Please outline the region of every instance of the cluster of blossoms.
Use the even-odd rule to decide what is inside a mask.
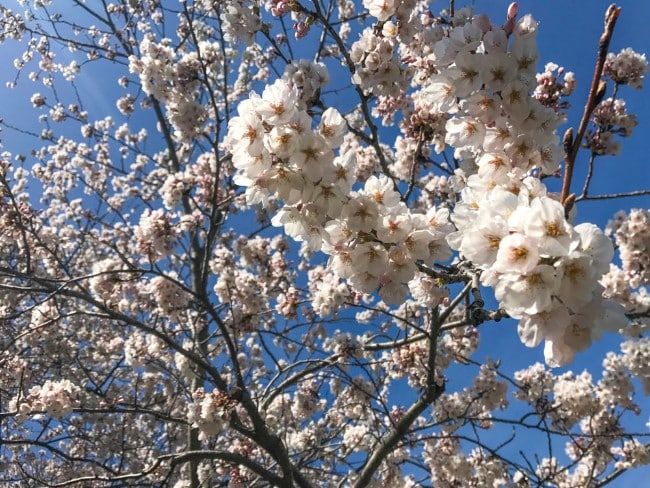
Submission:
[[[508,404],[506,397],[508,388],[506,383],[497,376],[496,371],[487,365],[483,365],[480,369],[479,374],[475,379],[471,388],[467,388],[463,391],[442,395],[435,404],[433,415],[436,421],[443,424],[443,432],[452,433],[461,427],[464,423],[464,418],[468,416],[479,421],[482,428],[489,428],[493,409],[504,409]]]
[[[566,452],[573,464],[572,468],[561,470],[556,459],[550,457],[540,466],[537,475],[542,479],[549,475],[563,487],[580,486],[589,478],[589,466],[600,474],[613,459],[621,466],[638,466],[649,463],[650,448],[637,439],[620,439],[622,426],[617,414],[621,409],[635,411],[639,408],[632,403],[633,388],[629,376],[647,377],[647,344],[635,341],[621,347],[622,355],[611,353],[605,361],[603,378],[596,384],[589,373],[574,374],[570,372],[556,375],[539,363],[515,374],[516,384],[515,397],[533,406],[532,413],[542,421],[550,421],[556,432],[575,433],[566,444]],[[481,366],[471,386],[460,392],[444,394],[436,401],[433,413],[434,422],[442,428],[440,435],[426,436],[424,461],[437,485],[453,487],[472,479],[480,486],[499,486],[527,479],[531,475],[512,471],[503,458],[490,456],[484,450],[475,450],[469,455],[463,450],[460,440],[453,435],[469,422],[481,429],[492,429],[501,422],[491,411],[506,408],[508,383],[499,377],[496,363]],[[370,398],[379,393],[372,384],[356,376],[346,388],[337,380],[330,380],[330,388],[337,401],[326,415],[329,426],[335,425],[341,430],[343,454],[372,450],[375,421],[371,413]],[[306,424],[299,433],[295,431],[301,412],[296,406],[300,392],[296,392],[296,399],[289,394],[277,395],[266,410],[267,421],[282,432],[289,431],[288,441],[295,449],[304,449],[323,437],[322,425]],[[427,351],[413,343],[402,348],[405,368],[417,367]],[[314,398],[319,398],[317,382],[310,379],[299,389],[305,393],[308,412],[317,408]],[[387,422],[399,420],[405,411],[395,408],[390,413]],[[396,460],[410,456],[408,449],[400,448],[395,451]],[[532,428],[539,426],[537,419],[532,417],[523,423]],[[381,478],[384,486],[402,486],[406,481],[394,485]],[[426,375],[426,368],[419,364],[420,374]],[[409,372],[410,380],[420,375]],[[412,386],[425,386],[415,381]],[[283,425],[280,419],[288,419]],[[391,467],[388,459],[386,469]]]
[[[600,103],[594,110],[593,115],[593,124],[596,127],[588,132],[586,144],[595,155],[615,155],[619,153],[621,148],[620,142],[615,139],[616,134],[622,137],[629,137],[632,133],[633,129],[638,125],[636,115],[627,113],[625,100],[619,99],[607,98]]]
[[[318,266],[308,272],[308,284],[312,301],[311,306],[317,315],[324,318],[331,315],[342,306],[351,294],[349,287],[344,283],[330,270],[322,266]]]
[[[304,103],[297,88],[284,80],[279,80],[265,89],[261,97],[255,94],[238,106],[239,117],[232,118],[226,143],[233,155],[233,164],[239,171],[234,181],[247,187],[246,193],[249,203],[266,203],[270,194],[280,199],[285,204],[271,220],[274,225],[284,227],[286,233],[297,240],[306,242],[311,250],[322,250],[331,256],[330,266],[339,277],[346,278],[353,287],[366,294],[379,289],[379,294],[386,302],[397,303],[406,297],[407,283],[415,278],[417,260],[432,264],[434,260],[444,261],[451,256],[445,237],[452,228],[448,220],[448,210],[432,208],[425,214],[411,212],[403,202],[391,179],[384,175],[370,176],[359,191],[352,190],[355,179],[355,156],[349,151],[337,157],[334,152],[342,143],[347,123],[335,109],[330,108],[323,112],[317,130],[312,130],[312,118],[300,107]]]
[[[647,340],[633,340],[623,344],[621,348],[622,354],[609,353],[603,364],[603,377],[597,384],[593,382],[591,375],[585,371],[580,374],[569,372],[556,376],[538,363],[514,374],[519,388],[515,392],[515,398],[528,402],[535,410],[536,415],[541,419],[550,419],[554,427],[561,431],[569,431],[576,425],[581,431],[565,447],[566,452],[575,464],[573,471],[557,472],[557,459],[547,459],[540,467],[542,477],[544,469],[548,469],[547,476],[553,476],[558,486],[570,487],[583,485],[590,478],[589,470],[603,471],[612,458],[622,465],[636,466],[650,462],[650,446],[633,439],[618,442],[617,438],[622,430],[619,417],[613,413],[619,408],[638,412],[638,406],[632,403],[633,386],[630,379],[631,375],[643,380],[647,392],[648,369],[647,364],[648,351]]]
[[[650,318],[647,317],[647,311],[650,310],[650,295],[647,288],[642,286],[637,289],[631,288],[629,275],[624,270],[613,264],[610,264],[610,271],[601,278],[600,283],[604,287],[603,296],[609,299],[614,300],[622,305],[628,313],[636,314],[637,316],[630,326],[623,332],[628,336],[632,337],[640,335],[643,331],[650,323]]]
[[[329,83],[329,74],[325,66],[321,63],[316,63],[306,60],[293,61],[287,65],[283,74],[283,79],[288,82],[299,90],[302,102],[307,103],[318,98],[321,88]]]
[[[183,171],[170,172],[159,190],[163,203],[167,210],[175,210],[182,200],[183,195],[192,189],[194,203],[204,208],[210,208],[213,204],[215,185],[213,176],[216,171],[217,161],[213,153],[205,153],[198,156],[196,162],[186,165]],[[201,220],[201,216],[195,212],[191,214],[184,214],[181,218],[181,226],[186,228]],[[224,197],[218,189],[218,197]]]
[[[621,346],[622,356],[621,360],[630,373],[641,381],[645,394],[650,394],[650,340],[646,337],[638,340],[631,340],[624,342]]]
[[[168,358],[166,350],[163,343],[159,338],[133,331],[127,337],[123,344],[124,359],[126,364],[135,368],[143,368],[153,361],[162,359],[164,361]]]
[[[639,54],[635,52],[630,48],[626,48],[621,50],[618,54],[610,53],[608,54],[605,62],[603,74],[613,80],[616,84],[627,85],[637,89],[641,89],[643,84],[644,77],[648,70],[648,62],[644,54]]]
[[[254,7],[253,2],[245,0],[230,0],[225,2],[221,9],[222,28],[225,34],[225,39],[233,43],[238,39],[250,46],[253,42],[255,33],[260,29],[261,25],[259,14]]]
[[[622,256],[623,270],[609,264],[614,250],[606,234],[589,224],[574,225],[574,214],[545,188],[542,178],[557,175],[563,154],[556,132],[576,80],[552,62],[537,74],[536,23],[529,15],[517,22],[514,3],[503,27],[465,8],[433,16],[427,2],[415,0],[314,1],[278,0],[196,0],[175,8],[160,0],[113,2],[90,20],[106,19],[100,28],[29,14],[30,52],[40,54],[45,85],[76,74],[78,64],[57,65],[48,45],[64,38],[68,26],[85,40],[77,46],[90,59],[127,59],[131,75],[120,78],[121,87],[135,89],[116,100],[121,118],[92,120],[76,101],[68,106],[65,90],[41,90],[29,100],[41,113],[49,146],[21,159],[11,174],[0,161],[0,390],[9,401],[3,413],[0,482],[61,486],[102,480],[146,485],[242,487],[268,485],[402,487],[590,486],[608,483],[622,470],[650,463],[650,445],[624,428],[629,413],[639,413],[635,387],[650,391],[650,340],[640,337],[649,323],[650,296],[640,287],[648,283],[648,211],[619,214],[610,229]],[[518,318],[520,339],[530,347],[545,341],[548,364],[565,364],[603,331],[624,324],[623,309],[605,299],[621,303],[633,321],[620,352],[606,355],[601,380],[587,372],[555,374],[539,363],[508,378],[498,362],[471,358],[479,353],[479,321]],[[598,130],[587,137],[595,154],[615,152],[613,136],[628,135],[636,123],[615,93],[593,112]],[[291,60],[298,49],[282,27],[290,14],[297,39],[322,28],[316,60],[336,55],[349,75],[331,91],[325,89],[330,76],[322,63]],[[643,57],[627,52],[608,57],[605,75],[616,84],[639,86],[647,69]],[[162,141],[147,141],[147,131],[129,128],[149,107]],[[494,288],[500,310],[485,311],[479,284]],[[286,65],[282,78],[249,97],[252,82],[266,83],[278,65]],[[268,221],[302,244],[296,261],[283,234],[265,227]],[[62,125],[80,128],[84,143],[55,135]],[[402,131],[392,144],[376,125],[379,120]],[[527,444],[523,462],[515,460],[515,435]],[[17,0],[34,11],[52,0]],[[554,457],[559,442],[567,442],[563,462]],[[40,208],[29,206],[38,189],[43,188]],[[245,221],[254,204],[259,226]],[[12,27],[0,5],[0,26]],[[360,96],[335,100],[345,89]],[[327,264],[313,255],[325,252]]]
[[[187,417],[188,421],[195,427],[199,429],[201,439],[221,433],[227,425],[229,421],[231,413],[235,407],[235,402],[224,394],[216,390],[209,392],[205,392],[203,388],[199,388],[192,394],[193,402],[188,406]]]
[[[154,298],[160,312],[162,316],[168,317],[172,322],[183,322],[182,318],[187,312],[191,297],[190,293],[181,287],[177,281],[178,277],[175,272],[170,272],[163,276],[156,276],[150,280],[150,291]]]
[[[71,413],[74,407],[78,406],[79,388],[69,380],[65,379],[56,381],[46,380],[43,385],[37,385],[30,388],[26,397],[23,398],[13,399],[10,403],[9,409],[17,411],[16,421],[20,421],[25,420],[31,413],[45,413],[50,416],[56,418],[60,418]]]
[[[283,293],[288,291],[292,276],[292,270],[285,255],[288,248],[286,240],[283,236],[276,236],[272,239],[258,237],[249,239],[242,236],[233,243],[233,251],[222,247],[218,249],[210,263],[210,270],[217,278],[213,291],[222,303],[228,303],[233,307],[224,322],[227,327],[231,328],[236,336],[257,330],[269,315],[269,297],[277,298]]]
[[[630,286],[634,288],[650,284],[650,211],[643,209],[632,209],[628,215],[623,211],[618,212],[612,221],[608,224],[607,231],[610,235],[613,235],[620,254],[623,268]]]
[[[414,388],[422,388],[426,387],[428,372],[428,366],[421,359],[427,355],[427,345],[425,340],[419,340],[396,348],[383,354],[382,359],[386,366],[389,376],[394,379],[407,378],[409,385]],[[453,328],[441,338],[437,347],[435,367],[436,368],[435,377],[439,386],[443,386],[444,371],[454,362],[462,363],[475,352],[479,345],[479,335],[475,327]],[[485,393],[469,393],[466,389],[464,396],[468,403],[475,402],[477,394],[484,397]],[[495,386],[494,393],[499,395],[503,388]],[[441,404],[448,403],[449,398],[445,397]],[[447,411],[450,407],[442,406],[442,411]],[[490,375],[491,373],[487,370],[481,372]],[[477,388],[482,382],[479,382],[474,384]]]
[[[137,287],[131,279],[129,273],[121,273],[118,271],[124,271],[124,263],[118,259],[111,258],[107,258],[98,261],[93,264],[92,273],[92,277],[89,281],[90,290],[105,303],[115,306],[118,310],[123,311],[128,310],[130,301],[131,303],[137,295]]]
[[[357,67],[352,80],[355,84],[362,86],[365,90],[376,95],[380,95],[398,97],[401,89],[407,88],[404,85],[406,81],[399,62],[394,53],[396,42],[395,36],[385,37],[375,35],[371,29],[365,29],[359,40],[353,44],[350,54],[351,59]]]
[[[607,270],[613,254],[613,247],[605,235],[593,225],[583,224],[574,227],[565,215],[565,208],[548,193],[538,176],[556,173],[563,154],[554,130],[562,119],[553,107],[546,106],[530,93],[535,87],[536,37],[537,23],[529,16],[524,16],[514,27],[508,53],[506,32],[478,17],[452,29],[465,34],[445,37],[434,45],[438,74],[424,89],[437,101],[439,110],[454,114],[446,123],[445,142],[454,148],[456,156],[463,160],[457,175],[465,183],[451,218],[458,230],[447,237],[451,246],[480,270],[483,284],[493,287],[502,308],[511,316],[520,320],[519,330],[523,343],[532,347],[546,340],[545,356],[550,365],[566,364],[571,361],[575,352],[584,349],[604,330],[616,330],[626,322],[621,310],[603,301],[598,280]],[[537,79],[545,85],[547,77],[542,76]],[[545,89],[537,86],[538,95]]]
[[[522,191],[518,197],[507,191],[491,191],[492,195],[478,201],[478,209],[469,221],[459,225],[458,213],[454,215],[458,227],[466,230],[458,247],[462,253],[483,271],[482,278],[484,283],[494,287],[496,296],[504,310],[511,316],[519,319],[519,334],[525,345],[533,347],[546,340],[545,356],[549,364],[565,364],[571,361],[575,352],[583,350],[605,330],[617,330],[626,324],[622,307],[602,299],[602,288],[597,282],[608,268],[614,252],[611,243],[598,228],[590,224],[583,224],[573,227],[565,220],[563,207],[555,200],[539,196],[531,199]]]
[[[567,102],[562,102],[561,99],[570,95],[574,92],[577,82],[573,72],[567,72],[561,67],[554,63],[547,63],[543,73],[536,74],[537,85],[532,95],[544,105],[558,110],[568,108]]]
[[[154,210],[146,209],[141,216],[139,225],[135,229],[134,233],[137,240],[138,248],[142,255],[152,262],[155,262],[168,256],[173,252],[174,248],[177,243],[180,229],[172,223],[171,216],[162,209],[158,209]]]
[[[473,486],[508,486],[510,478],[507,465],[496,457],[487,456],[483,450],[476,448],[467,455],[463,450],[461,442],[456,438],[443,435],[438,438],[426,441],[425,446],[424,459],[431,472],[431,478],[436,487],[449,488],[466,485]]]
[[[140,56],[133,55],[129,57],[129,70],[139,76],[144,92],[156,100],[166,105],[168,110],[168,118],[175,130],[174,135],[178,140],[187,142],[200,133],[202,125],[207,117],[206,109],[197,99],[197,89],[199,85],[199,74],[202,63],[214,63],[221,58],[219,44],[203,41],[197,47],[197,51],[185,55],[180,59],[176,59],[176,53],[172,47],[169,39],[164,39],[159,42],[155,42],[153,35],[148,35],[140,44]],[[120,105],[128,111],[130,104],[123,100]]]
[[[248,202],[265,204],[271,195],[285,203],[271,221],[277,226],[283,225],[288,235],[330,255],[329,266],[356,289],[367,294],[376,290],[384,301],[397,304],[406,297],[407,283],[429,305],[431,293],[422,294],[416,264],[447,260],[451,256],[447,242],[480,271],[483,284],[493,287],[503,310],[520,321],[519,330],[522,341],[531,348],[546,340],[545,354],[548,364],[566,364],[605,330],[617,330],[626,323],[622,308],[603,300],[599,279],[608,269],[614,251],[610,240],[596,227],[590,224],[572,225],[562,204],[547,192],[539,176],[557,173],[563,154],[555,130],[562,120],[558,103],[559,97],[570,93],[576,84],[568,73],[561,85],[553,74],[559,68],[548,64],[545,75],[535,76],[537,23],[528,15],[508,28],[512,33],[490,23],[484,16],[468,17],[456,21],[432,47],[436,74],[424,82],[415,100],[425,100],[435,119],[444,122],[444,143],[455,149],[455,156],[462,161],[454,182],[461,196],[450,217],[448,209],[432,207],[422,214],[407,208],[388,175],[369,176],[361,189],[353,190],[354,157],[350,150],[336,157],[334,151],[342,143],[346,122],[334,108],[323,112],[317,129],[313,131],[311,118],[304,110],[304,98],[292,83],[280,79],[238,106],[239,115],[230,122],[227,144],[239,173],[234,181],[247,187]],[[373,37],[377,63],[394,61],[391,45]],[[379,20],[386,20],[395,12],[386,1]],[[374,57],[364,53],[365,64]],[[372,86],[357,80],[366,89]]]
[[[254,331],[258,328],[268,305],[266,299],[268,291],[264,283],[259,281],[256,275],[248,270],[230,266],[220,259],[215,259],[212,263],[211,270],[220,272],[214,288],[215,295],[224,303],[232,304],[232,311],[231,316],[225,322],[237,335]]]
[[[603,71],[603,79],[610,79],[615,83],[614,96],[601,101],[593,112],[592,121],[595,127],[588,132],[586,143],[594,155],[617,155],[620,151],[620,142],[616,140],[614,136],[629,137],[637,123],[636,115],[627,113],[625,101],[616,96],[619,85],[628,85],[636,89],[641,89],[645,75],[648,70],[648,63],[645,56],[635,52],[629,48],[625,48],[619,54],[609,53],[606,58]]]
[[[309,33],[313,20],[302,12],[298,3],[291,0],[265,0],[264,2],[266,10],[270,12],[273,16],[280,17],[288,13],[290,13],[291,18],[294,22],[293,26],[295,39],[299,39],[304,38]]]

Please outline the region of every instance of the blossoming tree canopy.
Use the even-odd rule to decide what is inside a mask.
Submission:
[[[491,16],[451,1],[446,9],[426,1],[367,0],[83,1],[18,0],[0,8],[0,50],[16,58],[6,86],[32,107],[3,114],[0,165],[0,338],[0,480],[8,486],[318,487],[605,486],[650,463],[649,435],[643,419],[650,389],[650,343],[644,332],[650,321],[650,215],[647,188],[620,190],[614,177],[604,189],[593,183],[605,160],[619,154],[639,122],[623,97],[642,88],[649,63],[631,48],[608,49],[625,14],[614,4],[607,9],[592,72],[571,72],[539,54],[551,29],[514,3]],[[593,199],[606,203],[612,219],[604,230],[581,216]],[[522,344],[509,344],[501,359],[486,358],[485,344],[505,342],[511,329]],[[617,334],[610,352],[589,348],[607,332]],[[588,370],[573,372],[566,367],[592,354]],[[546,362],[520,361],[526,346]],[[101,80],[103,104],[92,89]]]
[[[316,127],[308,112],[314,89],[328,79],[320,65],[306,63],[297,83],[295,63],[288,66],[285,76],[238,105],[238,115],[230,120],[226,143],[239,174],[235,181],[246,188],[247,201],[269,206],[269,198],[282,204],[271,222],[313,251],[324,250],[330,257],[331,270],[363,294],[376,291],[387,304],[400,304],[427,274],[418,265],[433,269],[436,263],[449,261],[452,248],[459,252],[459,262],[473,266],[484,284],[492,287],[506,314],[519,319],[522,342],[532,347],[545,340],[546,361],[552,365],[566,364],[604,330],[617,330],[626,324],[623,307],[604,299],[599,281],[608,270],[614,251],[612,242],[597,227],[587,224],[573,225],[562,203],[549,194],[541,178],[558,172],[564,154],[556,130],[563,120],[557,97],[570,94],[574,87],[573,75],[567,74],[562,85],[552,77],[555,65],[536,78],[536,21],[528,14],[510,27],[500,28],[481,15],[448,27],[432,21],[421,27],[432,40],[426,53],[410,50],[427,60],[432,76],[418,81],[406,96],[407,68],[390,68],[398,62],[392,52],[416,34],[377,35],[370,26],[351,47],[355,83],[362,92],[398,99],[408,96],[429,106],[424,111],[446,122],[427,129],[445,141],[436,151],[452,147],[458,166],[451,178],[456,197],[451,212],[449,199],[410,207],[399,191],[398,176],[389,166],[383,174],[357,177],[351,186],[345,165],[355,165],[356,147],[343,146],[346,120],[330,106]],[[617,57],[609,55],[607,72],[616,80],[643,76],[645,59],[626,50]],[[412,15],[413,6],[374,1],[365,3],[370,13],[383,22],[394,15],[403,23]],[[622,63],[635,76],[615,74]],[[424,306],[438,305],[423,295],[418,303]],[[394,73],[385,84],[376,85],[386,72]],[[423,127],[419,127],[418,144],[423,147]],[[390,93],[399,86],[401,69],[403,89]],[[311,87],[301,92],[304,83]]]

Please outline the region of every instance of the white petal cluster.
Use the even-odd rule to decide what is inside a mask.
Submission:
[[[389,19],[395,12],[398,2],[394,0],[364,0],[363,3],[364,7],[366,7],[371,15],[375,17],[380,21],[385,21]]]
[[[235,44],[237,40],[240,40],[248,46],[253,44],[255,33],[260,29],[262,24],[259,15],[252,2],[245,0],[230,0],[225,2],[221,9],[222,28],[224,31],[224,39]]]
[[[157,276],[151,279],[150,284],[150,292],[153,296],[160,312],[163,316],[168,317],[175,322],[182,321],[182,317],[187,313],[189,303],[192,297],[188,291],[181,287],[177,280],[178,278],[175,272],[169,272],[164,276]]]
[[[548,65],[545,74],[537,76],[537,21],[526,15],[507,32],[480,16],[455,20],[444,35],[436,36],[428,59],[436,68],[430,80],[417,80],[423,87],[413,97],[417,107],[426,107],[428,117],[444,124],[435,150],[450,145],[461,162],[453,183],[461,195],[451,214],[447,208],[432,208],[424,215],[407,207],[389,176],[375,173],[375,165],[361,177],[354,157],[362,150],[334,152],[343,145],[347,150],[357,146],[345,142],[346,120],[333,108],[322,113],[317,127],[306,107],[328,77],[321,66],[303,62],[291,65],[282,79],[266,87],[261,96],[254,93],[238,106],[238,116],[231,119],[226,143],[238,172],[234,181],[245,187],[248,204],[283,202],[271,222],[313,251],[321,250],[331,256],[327,267],[361,293],[377,292],[386,303],[401,303],[409,290],[422,305],[432,306],[445,298],[438,288],[417,273],[417,264],[448,260],[451,254],[448,244],[482,273],[482,284],[493,287],[502,308],[512,317],[519,319],[519,333],[523,343],[532,348],[544,341],[546,362],[553,365],[564,365],[606,330],[617,330],[625,324],[623,308],[603,299],[599,279],[608,271],[613,252],[611,241],[597,228],[591,224],[572,225],[562,204],[549,194],[540,177],[557,173],[563,154],[555,129],[562,121],[560,97],[570,93],[575,85],[569,74],[561,84],[556,78],[565,72],[555,65]],[[369,73],[392,71],[383,64],[393,62],[393,38],[365,31],[351,50],[351,59]],[[368,1],[368,10],[386,20],[399,8],[394,3]],[[287,309],[292,302],[285,292],[279,305]],[[368,90],[373,86],[356,80]]]
[[[560,473],[556,459],[543,460],[536,471],[540,477],[552,476],[558,486],[567,487],[583,485],[594,474],[589,470],[603,471],[614,458],[618,467],[627,468],[650,463],[650,452],[647,445],[632,437],[623,441],[619,438],[622,428],[618,412],[622,409],[638,413],[638,407],[632,403],[633,391],[630,375],[648,378],[647,355],[642,350],[648,346],[641,341],[630,341],[621,346],[622,354],[609,353],[603,364],[603,378],[595,385],[590,374],[585,371],[579,374],[569,372],[556,376],[539,363],[516,373],[515,378],[519,388],[515,393],[515,398],[526,401],[534,408],[538,419],[551,420],[553,428],[565,432],[574,432],[572,440],[566,443],[566,453],[575,463],[574,469]]]
[[[343,433],[343,438],[342,443],[347,452],[358,451],[364,451],[369,449],[372,444],[372,437],[371,439],[369,428],[363,424],[352,424],[347,425]]]
[[[297,61],[293,61],[286,67],[282,78],[289,82],[299,89],[301,94],[301,98],[305,103],[309,101],[314,97],[319,95],[320,89],[329,82],[329,74],[324,64],[320,63],[315,63],[308,60],[301,60]]]
[[[622,211],[616,214],[614,220],[608,224],[608,233],[613,234],[620,253],[623,269],[630,286],[634,288],[650,284],[650,211],[643,209],[631,209],[629,215]]]
[[[166,38],[157,43],[152,35],[148,34],[140,44],[140,56],[133,55],[129,56],[129,70],[139,76],[144,92],[168,107],[167,116],[175,130],[174,135],[178,140],[188,141],[200,133],[201,126],[208,116],[202,104],[197,101],[197,89],[199,85],[199,74],[201,67],[201,59],[206,62],[215,61],[219,56],[219,50],[217,45],[209,42],[201,42],[198,47],[198,51],[185,55],[180,59],[176,59],[176,53],[172,47],[170,39]]]
[[[496,456],[487,455],[484,449],[475,448],[468,454],[463,452],[461,443],[457,438],[444,436],[425,442],[424,460],[431,473],[431,479],[435,487],[450,488],[461,486],[478,486],[485,487],[518,486],[509,482],[511,477],[508,471],[508,466]]]
[[[639,210],[617,215],[609,236],[590,224],[576,225],[570,200],[556,198],[543,184],[557,176],[564,151],[556,133],[576,78],[551,62],[537,75],[537,23],[529,15],[517,22],[517,2],[510,4],[504,26],[457,4],[439,15],[430,11],[435,2],[412,0],[301,2],[294,0],[181,0],[176,8],[155,0],[111,1],[102,12],[86,1],[78,23],[51,7],[53,0],[19,0],[24,18],[0,5],[0,43],[23,35],[13,85],[29,79],[42,87],[26,94],[39,116],[41,140],[27,156],[0,150],[0,378],[2,406],[0,480],[30,486],[116,484],[243,487],[294,483],[322,488],[363,485],[369,488],[591,486],[622,482],[624,470],[650,463],[650,443],[630,417],[643,411],[643,392],[650,394],[650,322],[648,212]],[[624,325],[623,309],[607,299],[621,303],[630,321],[620,351],[607,353],[599,371],[559,373],[540,363],[515,373],[481,354],[479,322],[514,317],[525,346],[545,345],[548,364],[562,365],[601,334]],[[648,68],[644,57],[627,50],[607,57],[603,82],[615,91],[598,99],[583,141],[592,156],[615,153],[637,123],[617,91],[623,83],[639,88]],[[124,92],[113,96],[114,115],[95,118],[83,92],[69,84],[84,65],[108,62],[131,71],[114,74]],[[149,112],[163,137],[151,138],[140,127]],[[612,239],[620,253],[622,270],[612,265]],[[61,65],[55,56],[66,44],[72,55]],[[314,62],[296,59],[314,47]],[[31,132],[18,113],[17,131]],[[491,288],[484,303],[479,286]],[[288,237],[301,242],[297,254]]]
[[[650,464],[650,446],[642,443],[637,439],[631,439],[624,442],[622,448],[615,447],[611,449],[612,454],[621,458],[615,465],[616,469],[622,470],[645,465]]]
[[[575,351],[584,350],[603,330],[613,330],[625,324],[622,309],[602,300],[599,279],[608,268],[613,252],[612,244],[599,229],[589,223],[572,227],[565,218],[563,207],[556,201],[542,194],[538,181],[528,178],[523,180],[517,194],[503,187],[496,187],[482,194],[468,186],[463,192],[465,202],[458,205],[452,218],[460,231],[450,236],[450,241],[465,257],[482,270],[484,283],[494,287],[496,296],[502,306],[511,316],[519,319],[519,334],[525,345],[533,347],[545,340],[547,362],[555,364],[565,364],[571,360]],[[541,195],[531,198],[531,193]]]
[[[603,301],[598,280],[607,270],[613,254],[613,246],[603,233],[593,225],[583,224],[574,227],[566,217],[564,207],[549,195],[538,176],[557,172],[562,155],[555,129],[562,118],[552,107],[543,105],[531,92],[537,86],[534,71],[538,56],[535,38],[537,23],[527,15],[514,28],[514,35],[507,52],[506,44],[494,40],[505,36],[495,25],[487,29],[478,19],[452,29],[450,35],[434,45],[440,72],[424,90],[429,91],[439,110],[454,114],[446,123],[446,143],[454,147],[456,156],[463,160],[458,175],[465,181],[460,200],[451,216],[458,230],[449,236],[449,244],[481,271],[483,284],[493,287],[502,308],[511,316],[520,320],[519,331],[522,341],[531,348],[546,340],[545,354],[548,364],[561,365],[571,361],[575,352],[585,348],[605,330],[613,330],[624,323],[623,310]]]
[[[165,361],[167,350],[162,340],[154,336],[134,331],[130,333],[123,343],[124,359],[127,365],[134,368],[142,368],[154,361]]]
[[[461,391],[450,394],[443,394],[437,401],[433,410],[433,415],[436,421],[441,423],[443,432],[451,433],[463,426],[465,416],[469,416],[476,419],[480,419],[481,428],[490,428],[491,424],[490,418],[492,410],[505,408],[508,404],[506,397],[508,388],[506,383],[497,376],[495,370],[486,365],[483,365],[471,388],[467,388]]]
[[[78,406],[79,388],[68,379],[64,379],[56,381],[47,380],[41,385],[32,386],[27,393],[26,397],[10,402],[10,407],[17,409],[17,421],[24,421],[30,414],[39,413],[45,413],[50,416],[56,418],[61,418],[71,413],[74,407]]]
[[[351,294],[349,287],[344,283],[329,269],[322,266],[318,266],[308,272],[308,284],[311,296],[311,305],[317,315],[323,318],[330,315],[343,306],[345,302]]]
[[[141,216],[139,224],[135,228],[134,233],[137,240],[138,251],[150,261],[156,261],[170,255],[173,251],[175,245],[179,234],[179,230],[171,221],[171,216],[162,209],[152,210],[146,209]]]
[[[89,281],[91,291],[106,303],[113,304],[117,306],[119,310],[124,310],[128,309],[127,300],[133,297],[130,292],[133,291],[133,284],[128,273],[121,273],[118,271],[126,269],[123,262],[114,258],[107,258],[94,263],[92,268],[93,276]]]
[[[637,89],[641,89],[645,75],[648,70],[648,63],[645,54],[639,54],[635,52],[630,48],[626,48],[621,50],[618,54],[608,53],[604,68],[604,74],[609,77],[618,84],[626,84]]]
[[[593,392],[594,388],[591,376],[588,372],[584,371],[580,374],[576,375],[572,372],[566,373],[555,379],[553,391],[555,401],[554,406],[557,410],[554,414],[556,417],[561,419],[565,427],[570,428],[581,419],[595,414],[599,408],[599,404]]]
[[[627,341],[621,345],[622,355],[622,359],[632,375],[638,378],[641,382],[645,393],[650,395],[650,339],[646,337],[641,339]]]
[[[404,72],[394,51],[397,43],[395,38],[379,36],[370,27],[361,32],[361,37],[352,46],[350,53],[350,59],[357,65],[351,81],[369,93],[394,97],[398,97],[402,89],[406,88],[406,80],[404,76]],[[385,0],[370,0],[375,4],[384,4],[393,3]]]
[[[228,423],[230,418],[230,415],[235,405],[233,401],[222,393],[216,390],[209,392],[205,392],[203,388],[199,388],[192,395],[193,400],[188,407],[187,418],[193,427],[197,427],[200,431],[199,438],[204,440],[211,436],[221,433]]]
[[[233,164],[239,170],[234,181],[247,187],[246,196],[250,203],[265,203],[271,194],[285,203],[272,220],[274,226],[283,226],[286,233],[298,241],[306,242],[311,250],[322,250],[331,256],[329,266],[340,278],[346,278],[353,287],[366,294],[377,290],[385,301],[393,304],[404,300],[408,289],[407,284],[416,277],[416,261],[431,263],[435,260],[447,260],[451,253],[444,237],[453,229],[448,220],[448,210],[432,208],[426,214],[413,212],[404,204],[392,181],[386,175],[370,176],[360,190],[352,191],[355,180],[355,156],[349,152],[336,157],[334,150],[342,143],[347,121],[334,109],[325,110],[316,129],[312,129],[312,118],[301,106],[301,96],[296,86],[282,79],[266,88],[261,96],[254,94],[238,106],[239,115],[230,121],[227,144],[233,156]]]
[[[620,153],[621,147],[621,143],[616,138],[617,135],[623,137],[629,137],[634,129],[638,124],[636,115],[627,113],[625,101],[620,98],[614,99],[610,97],[601,101],[597,107],[593,110],[593,122],[595,126],[595,130],[591,131],[587,134],[587,145],[592,152],[597,155],[616,155]]]
[[[257,279],[256,275],[246,270],[233,267],[226,269],[223,273],[218,275],[214,290],[220,300],[233,306],[231,316],[225,321],[227,326],[231,326],[236,334],[250,332],[257,329],[260,323],[262,313],[266,308],[266,286]],[[219,269],[216,265],[211,269]]]
[[[577,82],[573,72],[567,72],[561,67],[554,63],[547,63],[544,68],[544,72],[536,74],[537,85],[532,95],[544,105],[558,110],[569,107],[566,102],[561,102],[561,98],[572,94],[577,86]]]

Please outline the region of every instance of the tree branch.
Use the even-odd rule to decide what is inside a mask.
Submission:
[[[566,155],[566,163],[560,201],[561,203],[565,204],[570,194],[570,190],[577,154],[581,146],[584,135],[592,113],[602,97],[601,78],[608,49],[616,22],[620,13],[621,9],[614,4],[609,6],[605,15],[605,23],[604,30],[600,38],[599,43],[596,63],[589,92],[577,133],[574,139],[570,150]],[[570,206],[566,211],[570,210]]]

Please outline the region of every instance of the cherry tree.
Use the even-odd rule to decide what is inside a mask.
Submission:
[[[32,109],[13,118],[3,112],[0,164],[0,481],[7,486],[336,487],[592,487],[608,485],[633,468],[650,464],[650,445],[641,407],[650,389],[650,342],[644,333],[650,321],[650,210],[625,206],[650,190],[619,191],[614,177],[609,193],[599,194],[592,184],[600,158],[617,155],[638,123],[623,97],[642,87],[649,63],[631,48],[609,51],[622,8],[607,8],[592,73],[574,73],[540,57],[537,40],[547,27],[513,3],[493,19],[467,6],[415,0],[69,0],[19,0],[0,9],[0,52],[19,53],[2,71],[11,90],[30,99]],[[523,370],[510,367],[511,351],[492,359],[477,352],[482,341],[498,341],[504,328],[516,328],[522,348],[543,349],[545,364],[531,360]],[[595,359],[591,370],[571,372],[570,364],[605,333],[617,334],[612,351]],[[595,199],[611,203],[611,221],[604,230],[580,217],[580,206]],[[104,111],[86,88],[91,84],[114,104]],[[577,82],[589,87],[587,101],[575,97]],[[566,123],[570,112],[582,113],[574,127]]]

